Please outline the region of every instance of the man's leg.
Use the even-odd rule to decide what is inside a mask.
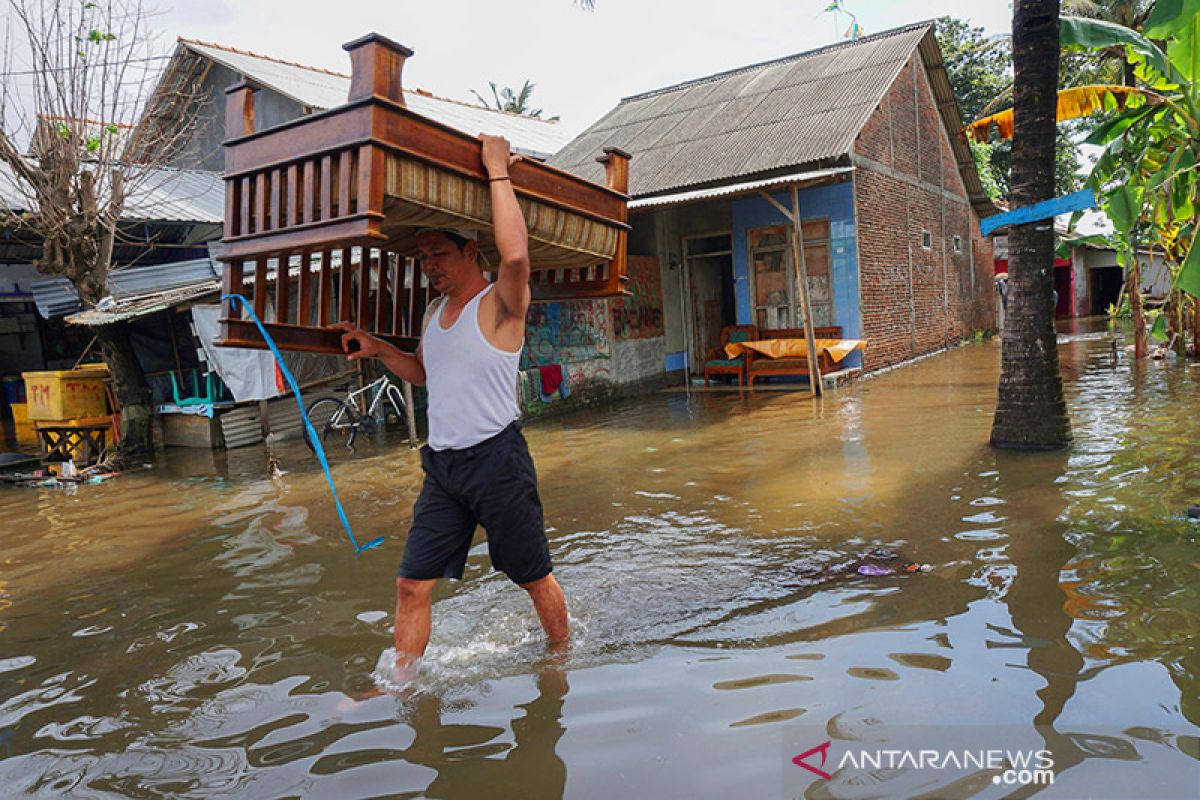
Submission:
[[[431,633],[431,609],[432,595],[437,580],[418,580],[397,577],[397,600],[394,631],[397,676],[412,677],[417,663],[426,650]]]
[[[567,609],[563,592],[553,575],[549,574],[541,579],[521,585],[530,595],[542,626],[551,644],[559,644],[567,641],[569,637],[569,626]]]

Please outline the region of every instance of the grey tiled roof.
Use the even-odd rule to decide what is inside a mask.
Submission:
[[[631,153],[630,196],[639,197],[834,159],[847,155],[857,135],[924,37],[931,34],[932,24],[927,22],[691,81],[623,99],[620,104],[551,158],[550,164],[596,182],[603,182],[603,168],[593,160],[604,147],[615,146]]]

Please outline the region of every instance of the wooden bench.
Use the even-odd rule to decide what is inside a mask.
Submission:
[[[809,376],[808,358],[804,357],[770,358],[751,351],[746,353],[746,373],[749,386],[753,388],[755,378],[762,378],[778,376]],[[786,328],[782,329],[762,330],[758,339],[805,339],[805,332],[803,328]],[[841,326],[815,327],[814,334],[816,339],[843,339]],[[836,370],[836,365],[829,353],[821,352],[818,361],[821,375]]]

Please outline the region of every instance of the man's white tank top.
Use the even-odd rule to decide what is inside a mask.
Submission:
[[[441,319],[447,300],[443,297],[436,305],[436,309],[423,334],[421,343],[428,395],[429,445],[432,450],[461,449],[475,445],[501,432],[520,416],[516,386],[521,350],[506,352],[488,343],[479,325],[478,310],[482,298],[492,290],[491,284],[469,301],[454,324],[447,329],[442,328]]]

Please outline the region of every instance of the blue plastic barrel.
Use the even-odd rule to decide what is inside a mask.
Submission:
[[[6,404],[10,405],[26,402],[24,380],[19,376],[6,376],[0,380],[0,391],[3,395]]]

